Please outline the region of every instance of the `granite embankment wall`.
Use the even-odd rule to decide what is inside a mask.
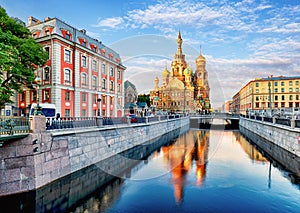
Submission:
[[[175,130],[184,132],[189,126],[189,117],[185,117],[168,120],[159,121],[146,124],[139,124],[112,126],[106,127],[77,129],[45,131],[43,129],[44,118],[37,116],[34,121],[34,131],[25,138],[5,144],[0,150],[0,177],[0,196],[23,192],[36,189],[72,173],[99,162],[103,160],[139,145],[148,144],[155,139],[158,139],[169,132]],[[110,171],[110,166],[108,163],[105,171]]]
[[[298,157],[300,157],[300,129],[298,128],[292,128],[287,126],[270,123],[241,117],[239,123],[239,125],[248,130],[254,133],[270,142],[280,147],[297,156]]]

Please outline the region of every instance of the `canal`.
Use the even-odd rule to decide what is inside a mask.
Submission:
[[[122,169],[109,168],[105,162],[93,166],[60,180],[34,192],[0,198],[0,206],[1,212],[107,212],[111,213],[116,212],[281,212],[300,212],[300,198],[299,167],[299,159],[293,157],[288,160],[292,168],[286,168],[281,163],[277,162],[251,142],[237,130],[222,130],[222,127],[208,130],[191,129],[171,140],[174,135],[163,137],[152,145],[139,147],[116,157],[121,159],[127,165]]]

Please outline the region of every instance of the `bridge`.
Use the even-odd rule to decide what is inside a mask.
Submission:
[[[210,113],[212,114],[207,114],[203,115],[199,114],[194,114],[190,115],[190,120],[192,128],[193,127],[205,128],[209,128],[213,125],[216,126],[221,124],[213,121],[216,120],[222,120],[226,122],[225,126],[226,125],[234,128],[238,128],[239,123],[239,119],[240,115],[239,114],[221,113]],[[223,124],[222,124],[220,125],[225,125]]]

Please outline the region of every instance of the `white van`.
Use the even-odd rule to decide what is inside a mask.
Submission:
[[[42,115],[43,115],[47,118],[55,118],[56,116],[56,108],[55,104],[44,103],[40,103],[39,106],[41,107],[41,111]],[[31,106],[29,114],[29,118],[30,117],[34,116],[37,105],[36,103],[33,103]]]

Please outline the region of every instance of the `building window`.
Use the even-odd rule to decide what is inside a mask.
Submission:
[[[256,93],[259,93],[259,89],[256,89]]]
[[[114,68],[112,67],[110,67],[110,76],[114,76]]]
[[[97,71],[97,63],[94,59],[92,62],[92,70]]]
[[[86,56],[82,56],[82,67],[86,67],[87,63],[86,65]]]
[[[289,100],[293,100],[293,95],[289,95]]]
[[[284,88],[281,88],[281,92],[284,92]]]
[[[67,33],[65,37],[66,39],[70,40],[71,38],[69,33]]]
[[[121,79],[121,73],[119,69],[117,71],[117,79]]]
[[[284,86],[284,82],[282,80],[281,85],[282,86]]]
[[[82,41],[82,46],[86,47],[86,41]]]
[[[276,101],[278,100],[278,96],[276,94],[275,97],[274,97]]]
[[[285,106],[285,102],[281,102],[281,107],[284,108]]]
[[[45,30],[45,36],[48,35],[50,35],[50,31],[49,30]]]
[[[296,95],[295,98],[297,100],[299,100],[299,95]]]
[[[43,78],[44,81],[50,81],[50,68],[49,67],[45,67],[44,69]]]
[[[259,101],[259,96],[256,96],[256,101]]]
[[[87,86],[87,74],[86,73],[82,73],[81,78],[81,82],[82,86]]]
[[[97,77],[96,76],[92,76],[92,86],[95,90],[97,86]]]
[[[110,81],[110,91],[114,91],[114,82],[112,81]]]
[[[70,63],[71,63],[71,51],[66,49],[64,51],[64,61]]]
[[[48,59],[50,59],[50,47],[45,47],[44,49],[48,56]]]
[[[278,82],[274,82],[274,86],[278,86]]]
[[[48,90],[44,90],[44,101],[49,101],[50,99],[50,91]]]
[[[256,87],[259,87],[259,83],[257,81],[256,83]]]
[[[65,117],[70,117],[70,109],[65,109]]]
[[[64,83],[70,84],[71,82],[71,70],[67,69],[65,69],[64,72]]]
[[[86,93],[82,93],[82,102],[86,102]]]
[[[93,52],[97,52],[97,47],[93,46],[95,47],[92,48]]]
[[[105,64],[102,64],[102,73],[105,74],[106,74]]]
[[[295,89],[295,92],[299,92],[299,88],[297,86]]]
[[[274,91],[276,94],[278,92],[278,88],[275,88]]]
[[[102,79],[102,89],[106,89],[106,79]]]
[[[293,92],[293,89],[291,88],[289,88],[289,92]]]
[[[299,85],[299,81],[295,81],[295,85]]]
[[[65,94],[65,101],[68,101],[69,103],[70,99],[70,91],[66,91]]]
[[[83,109],[82,112],[82,116],[85,117],[87,116],[86,109]]]
[[[281,100],[285,100],[285,96],[283,95],[282,94]]]
[[[293,82],[291,81],[289,81],[289,86],[292,86]]]

